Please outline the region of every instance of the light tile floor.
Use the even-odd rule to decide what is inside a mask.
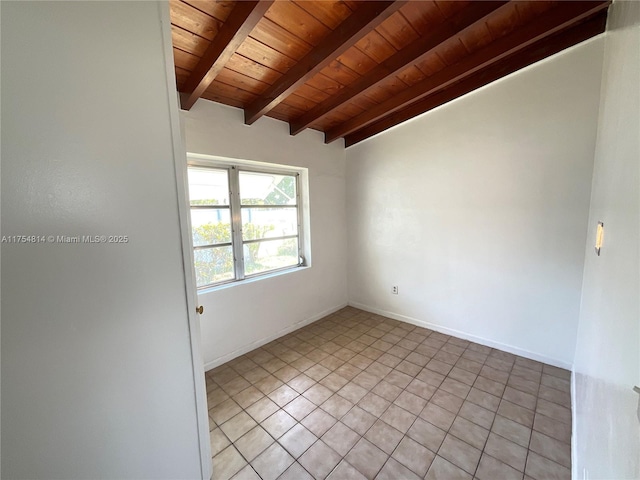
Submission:
[[[214,480],[311,480],[354,480],[477,479],[482,480],[537,479],[570,479],[570,443],[571,439],[570,372],[474,343],[349,307],[289,334],[213,370],[206,374],[213,459]]]

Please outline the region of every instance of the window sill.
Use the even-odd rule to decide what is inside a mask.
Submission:
[[[221,290],[247,284],[266,280],[272,278],[290,274],[303,271],[311,268],[311,265],[303,265],[265,274],[252,277],[237,281],[233,281],[226,283],[201,288],[197,290],[197,294],[199,295],[211,293]]]

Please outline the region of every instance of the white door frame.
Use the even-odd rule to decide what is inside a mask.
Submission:
[[[183,141],[184,137],[184,132],[179,112],[179,101],[175,77],[169,6],[167,1],[158,2],[162,31],[169,105],[175,170],[181,244],[185,283],[185,291],[188,317],[190,342],[193,370],[193,378],[195,390],[197,423],[202,479],[207,480],[211,478],[212,474],[211,451],[206,391],[206,386],[204,378],[204,365],[201,350],[200,317],[196,312],[197,302],[197,292],[190,232],[191,232],[190,212],[187,203],[188,194],[186,149]]]

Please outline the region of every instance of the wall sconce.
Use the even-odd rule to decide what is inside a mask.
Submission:
[[[597,226],[596,237],[595,247],[595,251],[598,256],[600,256],[600,251],[602,246],[603,240],[603,222],[598,222]]]

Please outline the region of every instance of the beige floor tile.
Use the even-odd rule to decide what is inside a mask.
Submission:
[[[249,383],[253,384],[269,376],[270,372],[265,369],[261,367],[257,367],[243,374],[243,376]]]
[[[405,436],[393,453],[392,457],[415,473],[422,477],[425,475],[435,456],[435,454],[417,442],[406,436]]]
[[[221,425],[220,428],[227,437],[233,442],[237,440],[246,433],[257,425],[256,421],[250,417],[247,413],[243,411]]]
[[[373,415],[377,417],[381,416],[384,412],[391,404],[390,402],[383,398],[375,394],[370,392],[361,399],[358,405],[365,410]]]
[[[273,438],[260,426],[256,426],[236,441],[233,443],[246,460],[250,462],[274,442]]]
[[[443,375],[428,369],[424,368],[417,376],[416,374],[416,379],[417,379],[435,387],[439,387],[446,377]]]
[[[239,376],[231,381],[223,385],[222,388],[227,394],[233,396],[252,385],[244,378]]]
[[[210,410],[210,414],[214,421],[219,425],[225,422],[242,411],[242,409],[233,399],[229,398],[220,404],[216,407]]]
[[[386,380],[382,380],[381,382],[372,389],[372,392],[392,403],[398,396],[402,392],[402,388],[387,382]]]
[[[462,406],[458,414],[459,416],[487,429],[490,429],[495,417],[495,413],[468,401],[465,401]]]
[[[569,379],[565,379],[559,378],[555,376],[543,373],[541,380],[541,384],[547,386],[566,392],[570,392],[570,383]]]
[[[405,390],[416,395],[425,400],[429,401],[433,395],[437,390],[437,387],[428,384],[416,378],[407,386]]]
[[[501,398],[491,394],[490,394],[473,387],[470,391],[468,396],[467,396],[466,400],[471,402],[493,412],[496,412],[499,406]]]
[[[464,400],[468,394],[471,388],[470,386],[464,383],[459,381],[452,378],[446,378],[441,385],[440,388],[441,389],[460,398]]]
[[[568,468],[571,468],[571,448],[569,444],[564,443],[533,430],[529,449],[536,453]]]
[[[452,463],[439,456],[436,456],[431,465],[424,480],[471,480],[472,476]]]
[[[321,480],[327,477],[329,474],[342,459],[341,455],[340,455],[334,451],[323,442],[320,440],[313,445],[300,457],[299,462],[316,480]]]
[[[259,476],[250,465],[246,465],[246,466],[233,476],[231,480],[261,480]]]
[[[303,419],[301,423],[315,435],[319,438],[334,425],[337,421],[334,417],[320,408],[316,408],[313,412]]]
[[[480,390],[498,397],[501,397],[503,393],[505,388],[505,384],[504,384],[491,380],[480,375],[476,380],[474,387]]]
[[[336,392],[350,381],[334,372],[333,372],[319,382],[322,385],[328,388],[333,392]]]
[[[456,366],[471,373],[475,374],[479,374],[484,364],[478,362],[471,359],[465,354],[456,362]]]
[[[254,387],[251,386],[239,393],[233,396],[233,399],[244,409],[248,408],[251,405],[263,397],[264,397],[264,394]]]
[[[536,412],[566,424],[571,424],[572,420],[571,411],[567,408],[540,398],[539,397],[536,408]]]
[[[394,404],[416,415],[420,414],[420,413],[426,405],[427,401],[419,396],[405,390],[398,396],[394,402]]]
[[[353,447],[360,438],[359,434],[351,429],[341,422],[338,422],[332,427],[321,437],[322,441],[338,453],[343,456]]]
[[[528,447],[531,434],[531,429],[525,426],[513,421],[499,415],[496,415],[491,431],[511,441],[524,447]]]
[[[360,473],[360,472],[347,462],[343,459],[329,476],[327,480],[366,480],[366,477]]]
[[[362,438],[344,458],[369,480],[373,480],[387,460],[388,455],[366,439]]]
[[[317,382],[303,373],[295,377],[291,380],[286,383],[296,391],[301,394],[303,393]]]
[[[474,473],[480,459],[481,451],[449,434],[448,434],[438,452],[438,455],[453,463],[472,475]]]
[[[417,416],[395,405],[391,405],[380,418],[381,420],[405,434],[406,433],[417,417]]]
[[[422,367],[413,363],[412,363],[407,360],[403,360],[395,367],[395,371],[397,371],[409,375],[410,377],[414,377],[416,375],[422,370]]]
[[[375,480],[421,480],[421,477],[420,477],[393,458],[389,458],[381,470],[375,478]]]
[[[337,419],[341,418],[353,407],[353,403],[349,401],[337,394],[335,394],[324,402],[321,406],[321,408],[333,416]]]
[[[459,410],[464,402],[462,398],[447,392],[441,389],[440,389],[435,392],[430,401],[430,402],[443,408],[453,413],[453,414],[457,414]]]
[[[497,414],[521,424],[529,428],[533,426],[534,415],[533,411],[520,406],[503,399],[498,409]]]
[[[532,395],[513,388],[514,387],[507,386],[503,395],[503,399],[520,406],[526,408],[530,410],[534,410],[537,402],[537,399],[535,395]]]
[[[355,404],[359,402],[369,391],[353,382],[350,382],[337,392],[337,394]]]
[[[498,479],[503,480],[522,480],[523,476],[523,473],[518,471],[485,453],[482,456],[475,476],[480,480],[494,480]]]
[[[515,375],[511,375],[508,381],[508,385],[523,392],[528,393],[536,396],[540,385],[536,382],[527,380],[519,376]]]
[[[276,480],[294,461],[293,457],[280,445],[278,443],[274,443],[255,459],[250,463],[263,480]]]
[[[330,397],[333,395],[333,392],[328,388],[320,384],[316,384],[310,388],[303,393],[303,396],[312,402],[316,405],[320,405]]]
[[[304,397],[303,396],[299,396],[284,407],[283,409],[298,421],[300,421],[315,409],[316,405]]]
[[[281,369],[283,369],[287,364],[278,358],[274,357],[268,361],[263,364],[262,365],[263,368],[269,372],[273,374]]]
[[[313,444],[317,441],[317,437],[302,425],[301,424],[297,424],[283,435],[278,441],[294,458],[298,458],[300,456]]]
[[[320,381],[332,371],[321,365],[317,364],[305,371],[305,375],[306,375],[316,381]]]
[[[571,439],[571,425],[560,422],[539,413],[536,413],[534,420],[534,424],[533,429],[565,443],[570,443]]]
[[[256,388],[266,395],[267,395],[277,388],[284,384],[283,382],[274,376],[270,375],[262,379],[254,384]]]
[[[373,374],[366,371],[363,371],[353,378],[353,382],[363,388],[367,391],[371,390],[381,379],[377,376]]]
[[[420,417],[430,423],[443,430],[448,431],[452,424],[456,416],[452,413],[439,406],[429,402],[420,414]]]
[[[562,480],[571,480],[571,470],[561,465],[539,455],[534,452],[530,452],[527,458],[525,473],[530,476],[537,479]]]
[[[282,407],[287,404],[298,396],[298,392],[297,392],[287,385],[283,385],[278,388],[269,394],[268,397],[280,407]]]
[[[364,435],[367,431],[375,422],[377,418],[371,414],[355,405],[342,419],[342,422],[360,435]]]
[[[489,435],[489,430],[477,425],[459,416],[457,416],[449,431],[449,433],[471,445],[481,450],[484,448],[487,439]]]
[[[415,421],[407,433],[408,436],[433,452],[437,452],[441,445],[446,435],[445,431],[418,417]]]
[[[212,477],[218,480],[227,480],[229,479],[243,468],[247,463],[233,445],[230,445],[220,453],[214,457],[212,461],[213,471]]]
[[[301,466],[298,462],[294,462],[277,480],[314,480],[314,477]]]
[[[504,463],[521,472],[524,472],[527,454],[527,449],[498,435],[491,433],[487,441],[484,451],[488,454]]]
[[[509,377],[509,373],[499,370],[493,368],[487,365],[483,365],[483,366],[480,372],[480,375],[491,380],[501,383],[506,385]]]
[[[261,423],[261,425],[273,438],[277,439],[281,437],[282,435],[296,424],[296,420],[283,410],[279,410],[270,416]]]
[[[404,389],[413,379],[413,377],[404,373],[394,370],[385,377],[384,381],[400,389]]]
[[[210,438],[212,454],[212,457],[216,455],[226,448],[231,443],[229,440],[219,428],[215,428],[210,431]]]
[[[277,411],[279,408],[277,404],[267,397],[263,397],[263,398],[247,408],[246,412],[255,420],[260,423],[265,419]]]
[[[393,452],[403,437],[403,433],[397,430],[384,422],[378,419],[375,424],[369,429],[365,435],[365,438],[389,455]]]
[[[446,375],[450,372],[453,367],[453,365],[442,362],[438,360],[432,360],[424,367],[442,375]]]
[[[213,463],[224,479],[257,480],[261,471],[266,480],[343,480],[352,479],[406,480],[471,479],[517,479],[568,478],[571,465],[570,372],[502,351],[349,307],[286,335],[205,374]]]
[[[570,392],[560,391],[545,385],[541,385],[538,394],[539,398],[545,399],[550,402],[558,404],[568,408],[570,408],[571,404],[571,397]]]

